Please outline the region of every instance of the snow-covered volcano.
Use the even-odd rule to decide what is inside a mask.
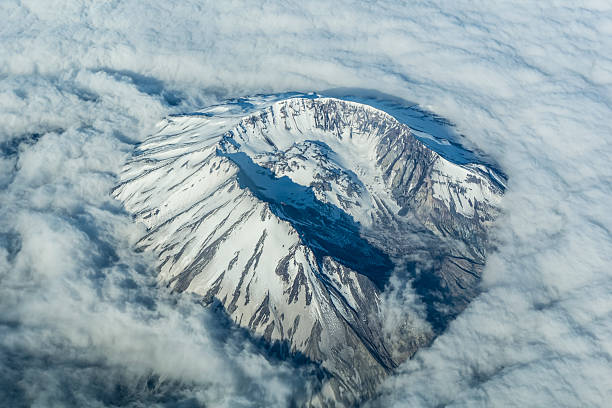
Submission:
[[[400,362],[432,339],[475,296],[487,245],[487,230],[496,216],[504,181],[485,164],[454,164],[416,139],[410,128],[387,113],[367,105],[339,99],[304,95],[285,99],[258,97],[215,106],[194,114],[171,117],[161,122],[157,133],[138,146],[122,174],[122,180],[113,193],[148,229],[137,246],[154,251],[159,257],[159,280],[176,292],[191,292],[201,296],[203,303],[220,305],[236,324],[248,329],[253,335],[319,364],[330,376],[320,397],[349,402],[374,393],[378,382]],[[411,324],[417,317],[406,316],[405,323],[395,328],[401,335],[389,335],[381,302],[391,274],[410,281],[426,311],[427,328]]]

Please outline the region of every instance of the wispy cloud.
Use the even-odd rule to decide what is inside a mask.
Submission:
[[[3,22],[0,29],[0,363],[1,397],[10,402],[42,406],[57,402],[72,405],[180,401],[236,406],[283,404],[299,387],[286,366],[265,360],[239,333],[226,332],[233,340],[218,339],[218,324],[188,300],[169,297],[155,287],[151,260],[128,249],[139,229],[108,195],[126,156],[160,118],[170,113],[192,110],[224,97],[287,90],[309,91],[341,86],[373,88],[417,102],[454,122],[468,144],[492,155],[510,177],[503,216],[495,232],[498,250],[490,255],[484,278],[484,292],[428,350],[422,350],[383,385],[380,403],[406,405],[605,405],[612,393],[612,278],[612,216],[608,208],[612,190],[612,109],[612,10],[606,2],[589,1],[571,7],[554,2],[490,4],[386,1],[357,5],[347,2],[269,2],[262,6],[243,2],[151,2],[6,1],[0,5]]]

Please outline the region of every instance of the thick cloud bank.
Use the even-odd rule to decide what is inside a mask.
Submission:
[[[338,87],[372,88],[417,102],[454,122],[469,146],[487,152],[510,176],[502,217],[495,232],[498,250],[490,255],[483,282],[483,293],[428,350],[422,350],[383,385],[378,405],[604,406],[612,397],[612,140],[612,8],[605,1],[568,2],[413,2],[385,1],[374,3],[270,1],[256,7],[255,2],[223,1],[115,1],[5,0],[0,3],[0,381],[0,406],[198,405],[227,406],[286,406],[293,395],[303,395],[305,369],[270,360],[254,345],[183,296],[180,300],[156,288],[152,260],[129,249],[140,229],[108,194],[126,157],[157,121],[169,113],[190,111],[226,97],[287,90],[306,91]]]

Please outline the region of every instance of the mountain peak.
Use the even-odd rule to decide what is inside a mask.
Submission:
[[[170,117],[161,123],[158,131],[137,148],[113,194],[147,227],[147,234],[137,243],[140,248],[153,250],[159,257],[159,281],[176,292],[190,292],[200,295],[204,303],[218,302],[235,323],[271,343],[278,343],[316,363],[332,377],[313,401],[322,402],[327,398],[349,403],[373,394],[380,379],[439,332],[474,298],[486,250],[487,230],[496,215],[503,188],[485,165],[452,163],[415,138],[410,128],[385,112],[361,103],[312,96],[281,99],[259,97],[218,105],[195,114]],[[382,302],[390,275],[396,274],[411,284],[421,304],[425,305],[428,323],[413,328],[400,344],[391,344],[383,326],[385,314]],[[405,316],[406,322],[419,320],[420,316]]]

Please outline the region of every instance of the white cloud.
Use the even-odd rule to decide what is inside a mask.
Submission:
[[[297,389],[286,369],[260,359],[256,351],[240,352],[242,340],[226,343],[216,338],[205,313],[154,290],[146,256],[126,249],[139,231],[107,194],[132,144],[144,137],[155,122],[168,113],[195,109],[220,98],[264,92],[350,86],[376,89],[415,101],[454,121],[468,144],[490,154],[510,176],[504,214],[495,233],[499,246],[485,269],[484,292],[430,349],[422,351],[385,384],[380,403],[406,405],[603,405],[612,395],[611,215],[609,202],[612,191],[612,111],[612,10],[607,2],[592,1],[570,6],[556,2],[521,3],[413,2],[386,1],[357,5],[347,2],[268,2],[261,6],[243,2],[151,2],[5,1],[0,4],[0,147],[0,316],[0,380],[17,390],[3,398],[22,398],[41,407],[56,401],[81,405],[86,400],[110,405],[109,397],[161,402],[160,395],[209,401],[221,398],[228,405],[270,404]],[[145,385],[151,372],[162,378],[152,390]],[[119,381],[127,388],[115,393]]]

